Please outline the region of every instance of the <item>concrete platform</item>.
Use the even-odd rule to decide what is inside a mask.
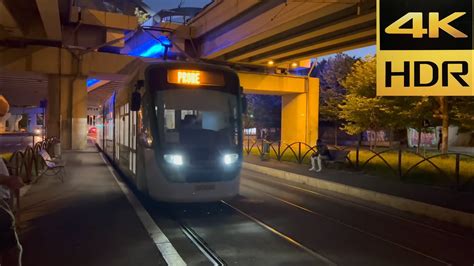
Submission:
[[[165,261],[116,182],[98,152],[91,151],[87,152],[67,152],[62,155],[67,162],[67,176],[63,184],[55,177],[44,177],[27,192],[22,199],[22,210],[19,223],[20,227],[20,240],[24,248],[23,265],[46,265],[51,266],[62,265],[166,265]]]

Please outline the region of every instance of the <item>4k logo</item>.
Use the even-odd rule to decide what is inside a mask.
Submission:
[[[468,36],[462,32],[450,25],[450,23],[460,17],[465,15],[467,12],[455,12],[448,16],[442,19],[439,18],[439,13],[435,12],[429,12],[429,29],[423,28],[423,13],[419,12],[410,12],[405,15],[385,28],[385,33],[390,34],[411,34],[413,38],[423,38],[424,34],[428,34],[429,38],[439,38],[439,33],[441,29],[455,38],[467,38]],[[412,21],[412,28],[401,28],[410,21]]]
[[[431,95],[435,96],[462,95],[474,95],[473,82],[473,63],[474,59],[473,40],[473,0],[377,0],[377,94],[383,96],[400,96]]]

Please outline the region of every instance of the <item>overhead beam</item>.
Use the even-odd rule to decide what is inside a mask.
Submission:
[[[349,41],[343,43],[339,43],[332,46],[327,46],[322,48],[316,49],[301,53],[281,58],[274,60],[276,65],[285,65],[296,61],[323,56],[355,49],[373,45],[376,43],[376,35],[370,36],[358,39],[353,39]]]
[[[226,31],[212,38],[205,38],[198,44],[200,45],[201,57],[208,59],[217,59],[225,54],[235,50],[252,44],[263,39],[278,35],[287,30],[298,26],[314,19],[314,11],[319,10],[330,4],[298,3],[290,3],[286,4],[282,3],[267,11],[241,24],[237,27],[230,31]],[[332,12],[328,12],[328,14],[332,13],[336,10]],[[271,1],[263,1],[266,2],[273,2]]]
[[[5,35],[16,37],[22,37],[23,33],[20,27],[20,26],[10,11],[7,7],[5,2],[4,1],[0,1],[0,29],[1,29],[7,34]]]
[[[71,52],[65,49],[53,47],[37,46],[29,46],[23,49],[19,48],[11,48],[7,50],[0,49],[0,72],[4,71],[23,72],[35,72],[45,74],[53,74],[66,76],[70,75],[77,76],[97,76],[119,73],[137,59],[136,57],[108,53],[96,52],[91,52],[84,54],[81,58],[79,67],[77,61]]]
[[[281,2],[281,0],[275,1],[244,0],[243,0],[216,0],[195,16],[188,24],[192,29],[192,38],[203,38],[204,35],[215,35],[224,28],[231,28],[232,24],[241,23],[245,17],[251,15],[251,10],[255,15],[255,8],[260,9],[264,6],[268,6],[268,2]]]
[[[233,62],[244,61],[250,61],[245,59],[247,59],[266,53],[274,51],[283,47],[293,47],[301,43],[311,39],[321,37],[336,32],[347,29],[349,26],[364,24],[371,21],[375,22],[376,17],[374,12],[359,16],[354,16],[348,19],[344,18],[326,26],[319,27],[315,30],[298,34],[281,34],[281,36],[287,36],[280,41],[273,41],[269,40],[265,43],[261,42],[256,48],[249,47],[247,50],[241,49],[237,52],[232,52],[225,55],[226,59]]]
[[[257,94],[282,95],[287,94],[303,93],[306,92],[306,77],[297,76],[279,75],[275,75],[260,73],[254,73],[241,71],[237,71],[240,80],[240,84],[244,89],[244,93]]]
[[[318,49],[323,49],[326,47],[334,47],[340,44],[344,44],[353,40],[357,40],[369,37],[375,39],[376,33],[375,27],[371,28],[366,28],[360,31],[356,31],[325,39],[321,41],[313,43],[309,42],[306,44],[292,49],[286,48],[272,52],[267,53],[257,57],[254,57],[250,59],[252,63],[262,64],[266,64],[270,60],[277,61],[281,58],[285,58],[304,53],[310,51]]]
[[[51,40],[61,40],[62,38],[61,26],[59,8],[58,0],[36,0],[37,7],[40,15],[47,38]]]

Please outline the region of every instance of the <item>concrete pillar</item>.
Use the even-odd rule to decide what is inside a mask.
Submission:
[[[78,78],[73,80],[72,85],[72,111],[72,130],[71,135],[72,139],[71,144],[71,148],[77,150],[81,150],[86,148],[87,144],[87,132],[88,128],[87,123],[87,91],[86,78]]]
[[[316,140],[318,136],[319,110],[319,79],[311,78],[306,81],[306,92],[298,94],[287,94],[282,96],[282,106],[281,139],[283,143],[290,144],[294,142],[304,142],[311,146],[316,144]]]
[[[48,95],[47,118],[47,133],[48,137],[55,136],[60,136],[61,144],[63,149],[85,149],[87,140],[87,123],[86,119],[87,113],[87,99],[86,78],[77,78],[54,75],[50,75],[48,81]]]
[[[288,94],[282,96],[282,108],[281,131],[281,141],[286,144],[290,144],[294,142],[306,142],[306,114],[307,98],[305,94]]]
[[[47,106],[46,115],[47,137],[59,137],[61,140],[63,146],[66,147],[70,144],[70,140],[65,137],[61,135],[61,119],[63,116],[66,117],[68,116],[66,105],[62,103],[62,97],[67,102],[67,97],[69,85],[69,78],[61,77],[57,75],[48,75],[48,101]]]

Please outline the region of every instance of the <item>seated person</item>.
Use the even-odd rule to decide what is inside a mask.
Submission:
[[[329,149],[328,149],[327,145],[323,144],[321,140],[317,139],[316,151],[311,156],[311,166],[312,166],[309,170],[309,171],[313,171],[320,172],[322,169],[322,159],[326,159],[326,160],[330,159]],[[317,162],[318,169],[316,169],[316,164]]]

